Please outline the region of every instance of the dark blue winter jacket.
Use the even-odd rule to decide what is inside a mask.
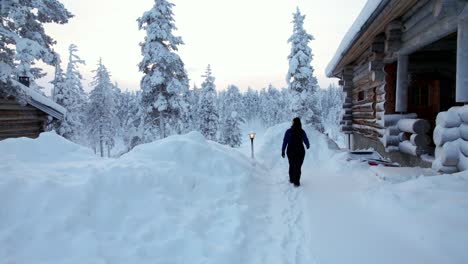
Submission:
[[[284,153],[287,147],[291,141],[292,133],[292,129],[288,129],[285,134],[282,147],[282,153]],[[300,129],[302,130],[302,142],[306,145],[307,149],[310,147],[309,141],[307,136],[304,130]]]

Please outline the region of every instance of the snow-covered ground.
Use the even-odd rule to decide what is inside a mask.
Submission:
[[[236,150],[206,140],[198,133],[176,136],[138,147],[118,159],[98,159],[91,151],[69,142],[51,133],[42,134],[39,139],[11,139],[0,142],[0,263],[46,263],[50,264],[113,263],[361,263],[468,263],[468,173],[427,177],[401,177],[409,180],[394,184],[381,180],[364,164],[346,161],[345,153],[329,150],[324,136],[307,128],[311,146],[305,161],[301,188],[292,188],[287,179],[288,162],[280,157],[283,134],[290,124],[280,124],[256,135],[256,163],[249,160],[250,142]]]

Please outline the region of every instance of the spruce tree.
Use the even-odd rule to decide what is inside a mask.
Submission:
[[[46,34],[44,28],[44,24],[49,23],[66,24],[72,15],[59,1],[53,0],[25,0],[17,1],[2,1],[0,17],[0,56],[5,67],[1,71],[12,73],[17,76],[25,76],[33,80],[44,76],[42,69],[35,66],[37,61],[41,61],[46,64],[50,65],[54,65],[58,59],[58,54],[53,51],[52,47],[55,43],[54,39]]]
[[[313,36],[307,33],[304,27],[304,22],[305,16],[301,14],[301,13],[298,7],[293,20],[294,27],[292,36],[289,38],[288,43],[291,43],[291,52],[288,57],[289,61],[289,68],[286,79],[291,93],[291,109],[294,115],[301,117],[304,123],[313,125],[318,130],[323,132],[323,126],[321,118],[321,112],[320,101],[318,97],[318,82],[314,75],[314,70],[311,64],[313,57],[311,48],[308,46],[310,41],[314,40]]]
[[[2,0],[0,7],[0,87],[3,93],[9,94],[13,94],[17,93],[17,89],[12,88],[11,80],[16,80],[21,76],[29,77],[31,82],[34,84],[34,80],[45,75],[40,67],[36,67],[36,63],[40,61],[48,65],[55,65],[58,60],[58,54],[53,51],[52,47],[55,43],[54,39],[45,33],[44,24],[49,23],[53,23],[62,24],[67,23],[72,16],[60,2],[55,0]],[[37,87],[35,84],[30,87]]]
[[[241,130],[240,126],[244,121],[242,117],[238,114],[241,109],[242,111],[242,96],[238,88],[234,85],[230,85],[222,98],[224,98],[219,100],[221,105],[223,106],[223,112],[221,120],[221,133],[220,142],[224,144],[228,145],[232,147],[239,147],[242,142]]]
[[[155,3],[151,10],[147,11],[138,20],[139,30],[146,30],[146,36],[144,42],[140,44],[143,58],[139,65],[139,70],[145,74],[141,81],[142,97],[143,128],[146,141],[150,141],[156,138],[163,138],[175,133],[180,133],[183,126],[182,122],[183,112],[186,111],[187,105],[185,101],[184,94],[188,89],[188,79],[183,62],[177,54],[178,46],[184,44],[181,37],[174,36],[173,32],[176,28],[174,21],[172,9],[175,5],[165,0],[155,0]]]
[[[219,115],[217,109],[217,96],[214,81],[216,80],[212,75],[211,68],[209,64],[206,71],[207,72],[203,76],[205,79],[202,85],[200,97],[198,105],[199,105],[198,113],[199,123],[199,130],[207,139],[211,140],[216,141],[217,137],[217,133],[219,128]]]
[[[63,84],[58,83],[54,84],[53,97],[56,102],[64,107],[67,111],[63,120],[57,123],[55,128],[57,133],[68,139],[76,142],[83,140],[84,130],[86,103],[87,99],[81,83],[82,77],[78,69],[79,64],[85,64],[76,53],[78,50],[75,44],[71,44],[69,47],[69,59],[65,76],[65,79]],[[61,69],[56,67],[56,78],[62,78],[59,77]]]
[[[100,152],[101,157],[104,157],[104,151],[106,146],[108,155],[110,157],[110,151],[114,145],[114,138],[116,134],[117,119],[116,112],[116,107],[114,87],[110,80],[110,76],[106,67],[102,64],[102,60],[100,59],[98,64],[98,68],[93,72],[96,74],[93,80],[92,84],[94,87],[90,94],[90,102],[88,107],[87,116],[88,131],[92,138],[92,143],[97,144]],[[92,146],[96,148],[96,145]]]

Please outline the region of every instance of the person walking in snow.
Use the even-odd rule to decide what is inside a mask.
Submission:
[[[296,187],[300,186],[301,169],[305,156],[304,143],[308,150],[310,146],[309,141],[305,132],[302,128],[301,121],[299,117],[294,118],[292,123],[292,127],[286,131],[283,142],[282,149],[282,157],[285,158],[285,150],[288,156],[289,164],[289,174],[290,182]]]

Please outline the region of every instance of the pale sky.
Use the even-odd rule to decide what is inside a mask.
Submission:
[[[337,80],[325,78],[325,68],[333,56],[344,35],[350,27],[364,5],[366,0],[223,0],[173,0],[175,19],[178,30],[175,34],[182,37],[185,43],[179,50],[179,54],[184,62],[190,79],[191,86],[195,83],[200,86],[206,66],[211,64],[218,91],[224,89],[230,84],[234,84],[243,90],[250,86],[255,89],[261,89],[271,83],[278,88],[286,86],[285,78],[288,67],[287,57],[291,48],[287,41],[292,32],[292,15],[298,5],[305,17],[305,29],[316,38],[310,45],[314,54],[313,66],[321,87],[326,88],[331,83]],[[95,69],[99,56],[110,71],[113,79],[124,90],[138,90],[141,77],[137,65],[142,58],[139,44],[144,38],[144,31],[138,31],[136,19],[153,6],[155,0],[62,0],[67,9],[75,15],[67,25],[46,25],[46,32],[58,42],[54,49],[62,55],[62,67],[66,67],[69,43],[78,45],[80,57],[88,64],[79,68],[84,77],[84,87],[89,92],[92,75],[91,71]],[[48,76],[38,81],[40,85],[50,87],[48,83],[53,76],[53,68],[48,68]]]

